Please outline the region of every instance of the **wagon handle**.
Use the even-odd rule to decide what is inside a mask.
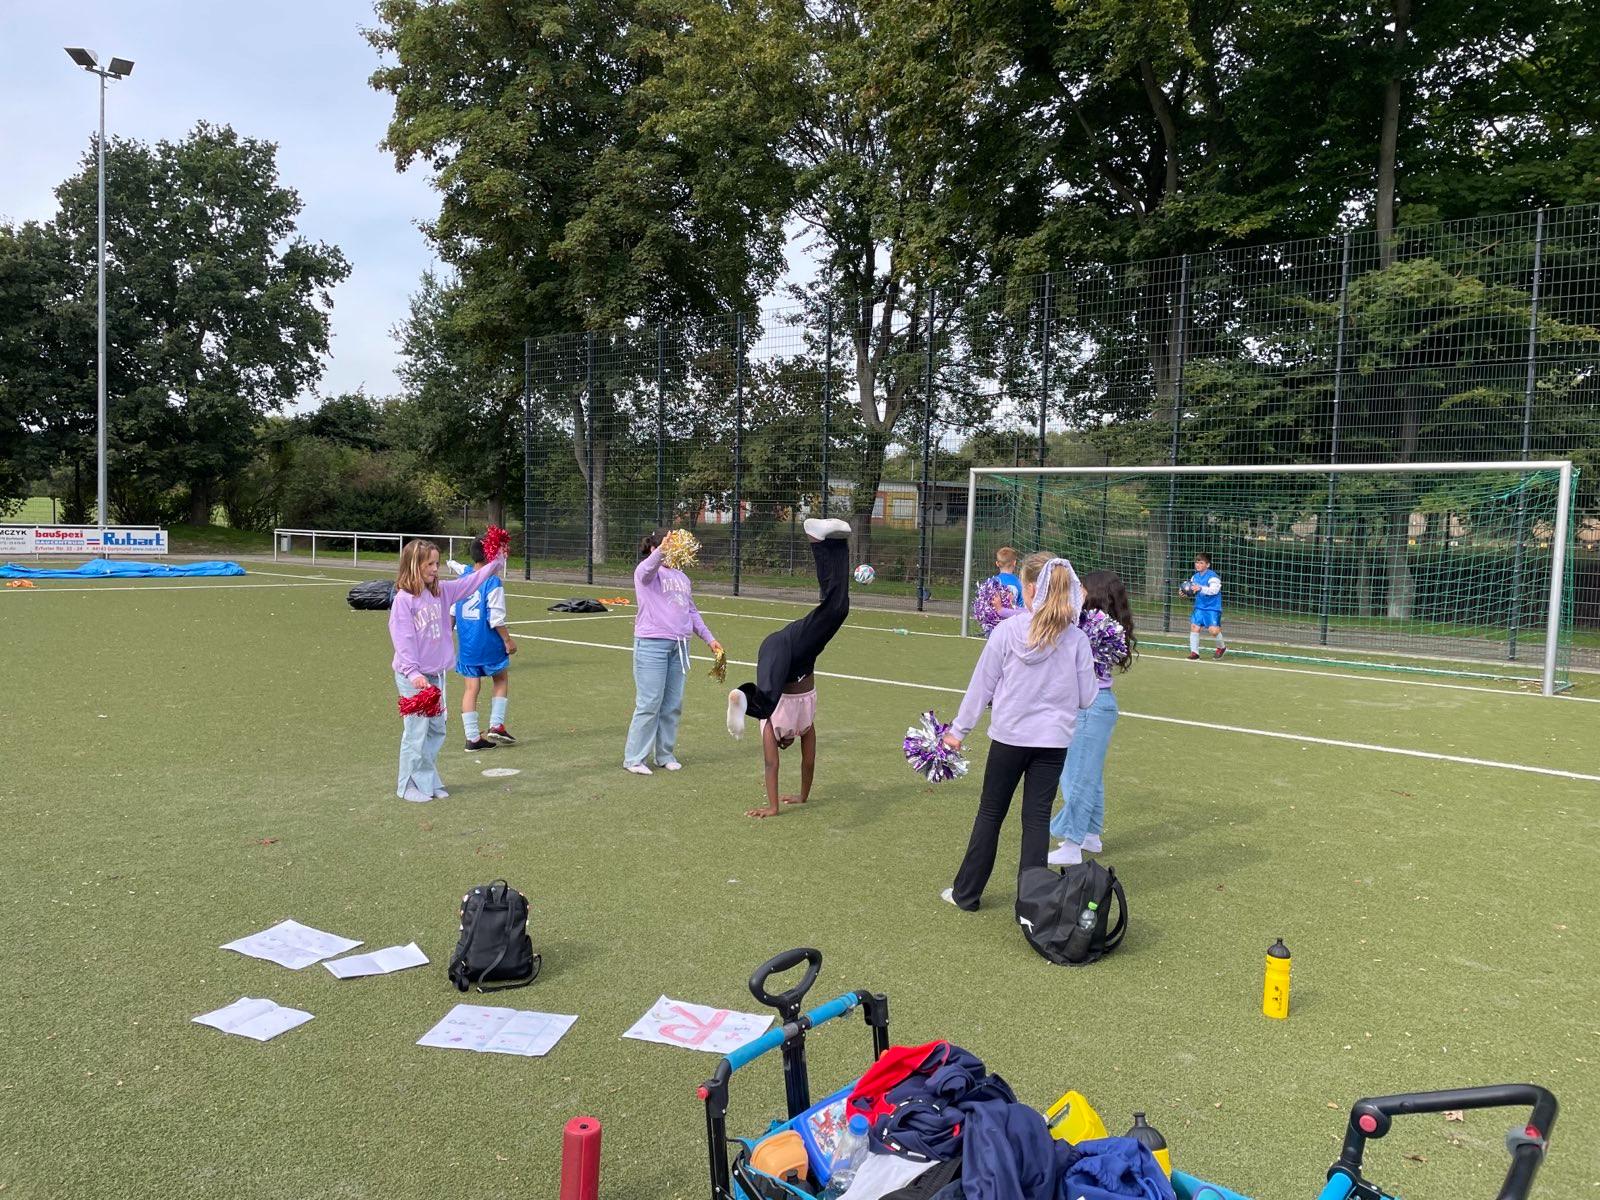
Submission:
[[[1559,1108],[1552,1092],[1532,1084],[1507,1084],[1491,1086],[1406,1094],[1360,1099],[1353,1105],[1340,1158],[1329,1168],[1329,1177],[1342,1176],[1354,1183],[1361,1181],[1361,1164],[1367,1138],[1382,1138],[1389,1130],[1393,1116],[1410,1114],[1531,1105],[1531,1112],[1525,1127],[1509,1131],[1506,1140],[1513,1160],[1497,1200],[1526,1200],[1535,1175],[1544,1158]]]
[[[764,1006],[776,1009],[782,1022],[787,1023],[793,1021],[800,1011],[804,998],[816,981],[822,966],[822,953],[815,948],[801,947],[780,953],[758,967],[750,978],[748,986],[754,998]],[[765,986],[772,976],[790,971],[802,963],[807,964],[805,973],[798,984],[776,995],[769,994]]]

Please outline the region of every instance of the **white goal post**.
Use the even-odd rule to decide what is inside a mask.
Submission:
[[[1428,463],[1357,463],[1294,465],[1212,465],[1097,467],[982,467],[969,469],[962,588],[962,636],[968,636],[974,583],[974,539],[979,520],[979,486],[988,477],[1036,481],[1035,528],[1042,539],[1047,488],[1052,481],[1076,480],[1099,481],[1107,491],[1136,477],[1167,479],[1164,528],[1149,534],[1160,533],[1164,556],[1169,559],[1177,492],[1185,477],[1266,476],[1290,475],[1328,480],[1326,535],[1318,525],[1320,506],[1305,505],[1306,519],[1332,554],[1335,528],[1334,483],[1339,476],[1427,476],[1499,473],[1515,473],[1529,480],[1537,473],[1554,473],[1557,485],[1552,512],[1538,520],[1540,549],[1549,541],[1548,594],[1544,601],[1542,670],[1538,679],[1544,696],[1555,695],[1567,590],[1567,566],[1575,473],[1571,460],[1499,460],[1495,461]],[[1518,496],[1518,522],[1513,549],[1519,575],[1523,567],[1527,503],[1525,494]],[[1508,643],[1514,654],[1516,638],[1514,619]],[[1450,537],[1451,515],[1444,515],[1446,540]],[[1324,613],[1322,631],[1325,639],[1329,625]],[[1537,626],[1530,623],[1529,630],[1537,639]],[[1069,549],[1041,544],[1038,549]]]

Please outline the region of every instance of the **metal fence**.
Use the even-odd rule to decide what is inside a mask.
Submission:
[[[904,281],[867,298],[825,296],[696,329],[626,328],[529,339],[523,349],[526,406],[524,540],[531,567],[609,581],[630,574],[639,537],[660,523],[692,526],[702,544],[702,572],[727,578],[734,588],[805,586],[803,517],[819,513],[848,516],[857,527],[856,559],[876,566],[879,595],[900,594],[918,606],[959,595],[968,466],[1262,464],[1573,458],[1580,467],[1573,588],[1578,625],[1600,628],[1600,208],[1585,206],[1403,228],[1385,240],[1370,231],[1137,262],[1073,264],[1046,274],[953,290]]]

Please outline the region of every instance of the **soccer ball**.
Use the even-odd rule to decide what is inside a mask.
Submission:
[[[875,570],[870,564],[861,564],[853,571],[853,577],[856,582],[865,585],[871,584],[875,578]]]

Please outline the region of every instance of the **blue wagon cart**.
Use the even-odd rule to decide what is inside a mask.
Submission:
[[[697,1092],[704,1104],[712,1200],[751,1200],[752,1192],[739,1179],[742,1161],[730,1162],[729,1145],[751,1146],[750,1141],[727,1137],[729,1086],[733,1074],[774,1051],[781,1052],[785,1085],[786,1117],[772,1122],[768,1134],[799,1122],[813,1108],[805,1046],[808,1033],[859,1009],[871,1034],[871,1063],[888,1050],[888,997],[863,990],[849,991],[809,1011],[802,1011],[804,999],[821,971],[822,955],[816,949],[800,948],[778,955],[757,969],[748,983],[753,997],[778,1013],[779,1022],[765,1034],[727,1055]],[[1525,1122],[1505,1136],[1512,1162],[1495,1200],[1526,1200],[1545,1156],[1558,1112],[1556,1097],[1546,1089],[1532,1084],[1506,1084],[1366,1098],[1356,1101],[1350,1111],[1343,1145],[1316,1200],[1397,1200],[1394,1194],[1366,1179],[1362,1172],[1367,1143],[1384,1137],[1398,1116],[1508,1107],[1529,1109]],[[1171,1180],[1178,1200],[1250,1200],[1246,1194],[1174,1169]],[[771,979],[803,965],[806,970],[797,984],[775,995],[767,990]]]

